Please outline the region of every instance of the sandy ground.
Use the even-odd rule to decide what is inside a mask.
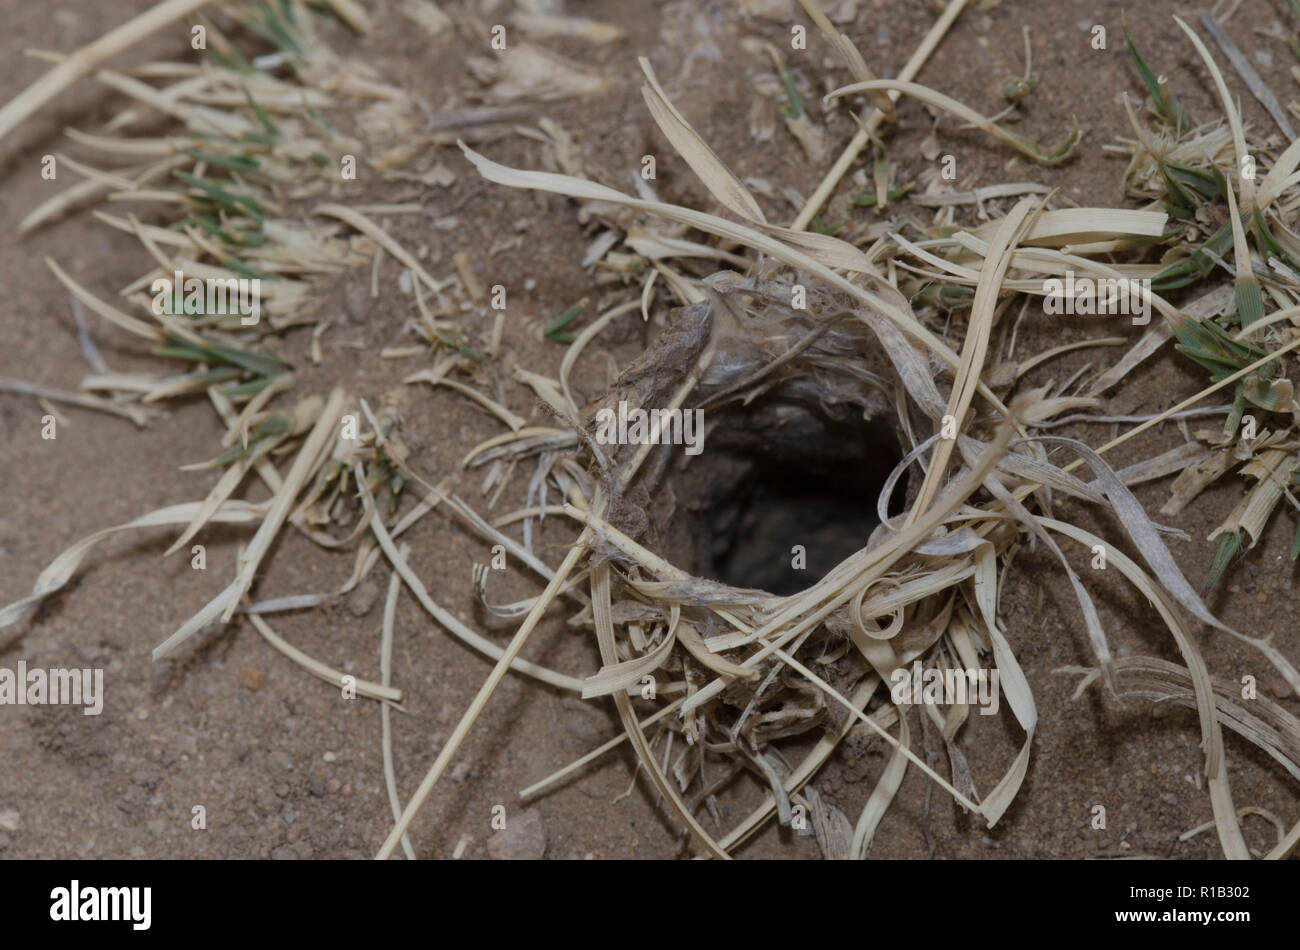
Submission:
[[[170,536],[157,530],[111,539],[14,640],[0,640],[0,665],[103,667],[108,695],[101,717],[62,707],[0,707],[0,857],[364,858],[373,854],[392,824],[382,776],[377,705],[345,699],[274,651],[244,622],[200,635],[175,658],[152,663],[150,650],[227,582],[243,531],[205,530],[209,569],[195,572],[181,555],[161,559]],[[1179,834],[1211,819],[1193,714],[1119,703],[1094,689],[1072,702],[1075,679],[1051,671],[1090,662],[1089,645],[1063,574],[1046,555],[1024,551],[1002,597],[1003,621],[1038,702],[1040,726],[1027,779],[1007,817],[992,830],[973,824],[912,769],[877,835],[872,857],[1217,856],[1213,832],[1179,842]],[[517,791],[617,734],[613,709],[509,676],[411,830],[420,857],[503,856],[674,858],[688,852],[626,749],[606,756],[549,795],[522,805]],[[590,177],[626,188],[642,153],[657,154],[664,199],[708,208],[708,197],[657,132],[641,103],[635,55],[648,55],[677,103],[736,172],[808,193],[826,169],[810,166],[788,137],[755,149],[746,130],[754,75],[771,67],[739,45],[746,35],[783,43],[788,25],[739,17],[727,4],[570,3],[568,10],[624,26],[628,39],[595,52],[574,41],[548,41],[554,49],[595,63],[613,82],[606,99],[539,106],[577,138]],[[1119,2],[1003,3],[966,11],[920,78],[988,114],[997,111],[999,82],[1022,71],[1020,24],[1032,26],[1038,83],[1018,130],[1056,142],[1075,117],[1088,133],[1076,159],[1057,169],[1035,168],[947,118],[933,131],[958,160],[962,187],[1030,177],[1081,203],[1119,205],[1123,162],[1100,148],[1127,131],[1116,96],[1139,86],[1121,43]],[[70,408],[53,442],[40,438],[42,409],[31,399],[0,395],[0,604],[24,596],[42,567],[77,538],[160,506],[203,497],[216,476],[176,468],[211,456],[222,431],[205,401],[182,401],[142,433],[125,421]],[[84,83],[0,145],[0,318],[0,375],[72,389],[85,372],[66,296],[41,261],[49,254],[94,292],[107,298],[149,266],[138,245],[82,214],[21,240],[12,226],[57,185],[39,178],[40,156],[68,148],[61,127],[95,128],[118,103],[110,93]],[[464,248],[487,280],[536,281],[507,328],[505,356],[480,368],[474,382],[527,413],[534,401],[508,374],[514,362],[552,373],[563,350],[537,340],[532,326],[597,288],[579,263],[586,236],[570,202],[491,187],[451,149],[440,157],[459,174],[453,187],[418,194],[425,216],[394,216],[384,224],[407,246],[427,245],[439,270]],[[410,795],[491,666],[437,627],[404,591],[396,615],[395,681],[408,695],[394,738],[399,790]],[[322,288],[318,306],[341,321],[326,337],[323,367],[305,362],[307,332],[290,332],[282,352],[302,361],[296,393],[325,392],[336,379],[375,405],[400,377],[373,353],[395,342],[406,307],[388,261],[379,299],[368,299],[368,271]],[[472,88],[462,43],[422,37],[388,3],[366,39],[326,28],[328,41],[423,95],[437,110],[464,103]],[[1209,602],[1221,619],[1300,657],[1293,565],[1285,558],[1294,520],[1284,513]],[[389,574],[383,567],[355,595],[320,612],[276,617],[275,630],[305,651],[358,676],[377,679],[382,598]],[[11,67],[0,80],[5,101],[42,73],[23,48],[73,49],[150,4],[138,0],[73,5],[11,4],[0,47]],[[405,412],[411,464],[431,481],[454,475],[461,495],[479,501],[477,475],[457,475],[463,449],[498,431],[495,423],[451,393],[406,387]],[[469,568],[487,549],[435,512],[409,534],[413,565],[438,600],[503,644],[513,629],[475,606]],[[851,32],[879,74],[896,74],[934,17],[929,4],[862,1]],[[1211,88],[1171,19],[1175,4],[1155,1],[1127,11],[1129,24],[1193,109],[1216,114]],[[1178,658],[1153,610],[1113,573],[1086,576],[1115,651]],[[277,544],[256,592],[266,598],[333,589],[351,572],[351,554],[328,554],[289,532]],[[815,784],[820,792],[855,817],[885,766],[887,748],[854,731]],[[1298,806],[1283,770],[1232,737],[1227,740],[1237,805],[1265,807],[1293,825]],[[1202,377],[1166,351],[1115,391],[1113,406],[1124,412],[1156,411],[1199,389]],[[1176,521],[1194,540],[1173,547],[1185,574],[1199,583],[1214,556],[1205,538],[1238,500],[1235,485],[1209,491]],[[962,740],[980,788],[990,788],[1013,758],[1022,735],[1008,713],[968,726]],[[598,668],[596,645],[553,610],[526,655],[578,676]],[[1199,629],[1195,636],[1214,674],[1234,681],[1253,673],[1269,695],[1282,696],[1282,682],[1244,647]],[[1259,70],[1280,90],[1291,90],[1285,45],[1250,33],[1281,15],[1273,5],[1247,0],[1229,27],[1241,46],[1268,50],[1275,66]],[[923,168],[920,145],[934,121],[909,101],[890,151],[904,182]],[[742,857],[818,857],[813,841],[770,826],[739,852]],[[98,323],[94,332],[114,369],[162,367],[124,334]],[[1096,327],[1050,324],[1040,313],[1021,329],[1021,353],[1097,333]],[[492,158],[530,168],[539,163],[537,143],[515,136],[482,146]],[[644,331],[634,315],[601,338],[615,361],[641,351]],[[1126,445],[1112,461],[1121,466],[1179,443],[1167,430]],[[1066,378],[1097,350],[1035,368],[1028,383]],[[492,806],[502,805],[528,832],[492,842]],[[182,56],[187,29],[150,40],[148,56]],[[722,802],[724,823],[737,821],[756,793],[742,788]],[[1252,847],[1271,848],[1275,831],[1261,818],[1243,820]],[[551,522],[538,549],[556,559],[571,529]],[[362,179],[350,201],[391,200],[392,186]],[[603,359],[591,359],[577,380],[592,393],[605,381]],[[500,601],[528,596],[532,582],[517,576],[492,593]],[[828,124],[834,153],[853,131],[843,113]],[[1137,490],[1151,512],[1167,497],[1167,481]],[[1106,23],[1110,49],[1091,51],[1087,26]],[[826,48],[798,71],[820,84]],[[1086,510],[1069,511],[1098,532],[1117,528]],[[718,53],[682,63],[701,35]],[[797,208],[765,200],[771,217],[788,221]],[[1095,443],[1112,431],[1095,425],[1071,433]],[[1254,101],[1242,101],[1249,122],[1269,122]],[[454,213],[460,224],[448,233],[429,224]],[[194,806],[206,809],[206,830],[190,828]],[[1107,828],[1091,827],[1096,804],[1107,808]]]

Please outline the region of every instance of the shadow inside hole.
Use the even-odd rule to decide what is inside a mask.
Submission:
[[[776,440],[756,440],[722,448],[728,458],[713,458],[719,470],[728,472],[728,491],[715,491],[709,507],[711,533],[702,564],[705,574],[735,587],[759,589],[778,595],[789,595],[810,587],[846,558],[863,548],[879,523],[876,502],[888,476],[902,457],[893,427],[880,422],[820,420],[824,429],[816,440],[796,446]],[[907,494],[906,474],[895,487],[887,510],[891,517],[902,512]]]

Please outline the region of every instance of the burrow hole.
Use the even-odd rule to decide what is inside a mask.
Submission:
[[[795,423],[771,427],[762,411],[736,415],[733,425],[715,427],[703,454],[680,485],[688,493],[694,534],[687,543],[693,551],[695,573],[736,587],[759,589],[778,595],[794,594],[817,582],[839,563],[863,547],[878,524],[877,499],[887,479],[902,457],[894,425],[884,420],[837,419],[806,412],[796,413]],[[894,488],[887,511],[891,517],[903,511],[907,490],[905,475]]]

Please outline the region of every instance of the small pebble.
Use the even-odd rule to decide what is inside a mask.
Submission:
[[[372,302],[369,293],[369,288],[367,284],[356,281],[351,281],[345,291],[344,298],[344,309],[349,320],[356,322],[364,322],[370,314]]]
[[[374,607],[381,594],[381,584],[372,576],[361,582],[347,598],[346,607],[351,614],[356,617],[362,617],[368,614]]]
[[[547,844],[547,834],[540,811],[536,808],[531,808],[519,813],[508,815],[505,829],[497,832],[488,839],[487,846],[490,857],[494,860],[539,860],[544,856]]]

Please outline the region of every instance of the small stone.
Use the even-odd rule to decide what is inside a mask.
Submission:
[[[452,779],[459,783],[464,783],[470,774],[470,767],[467,762],[463,761],[453,767],[451,774]]]
[[[128,787],[117,799],[115,804],[122,811],[128,814],[134,814],[144,809],[147,803],[148,797],[144,789],[137,786]]]
[[[346,600],[346,607],[351,614],[356,617],[362,617],[366,615],[373,609],[381,594],[381,584],[374,575],[370,575],[353,590]]]
[[[20,826],[20,814],[17,809],[11,808],[6,809],[0,809],[0,830],[11,832],[17,832]]]
[[[159,818],[148,821],[146,827],[149,833],[156,836],[162,834],[165,829],[165,824],[164,820]]]
[[[239,682],[242,687],[251,691],[258,691],[262,688],[265,678],[265,672],[254,668],[244,668],[239,675]]]
[[[253,796],[254,803],[258,809],[263,814],[269,814],[276,810],[279,806],[273,792],[265,786],[261,786],[254,791]]]
[[[326,791],[326,785],[323,779],[314,776],[308,779],[308,791],[311,796],[318,798],[323,797]]]
[[[372,306],[368,285],[361,281],[351,281],[345,291],[344,300],[344,309],[349,320],[356,322],[363,322],[369,317]]]
[[[535,807],[519,813],[507,816],[505,829],[497,832],[488,839],[487,846],[490,857],[494,860],[540,860],[545,854],[547,843],[547,835],[540,811]]]
[[[351,783],[344,785],[341,790],[341,793],[343,797],[347,798],[351,797],[353,793],[353,789]]]
[[[337,761],[337,756],[333,751],[328,751],[323,754],[323,761],[330,763]]]
[[[286,844],[278,847],[273,850],[270,856],[272,860],[300,860],[294,844]]]
[[[336,778],[331,778],[326,785],[327,792],[332,795],[338,794],[343,784]]]

